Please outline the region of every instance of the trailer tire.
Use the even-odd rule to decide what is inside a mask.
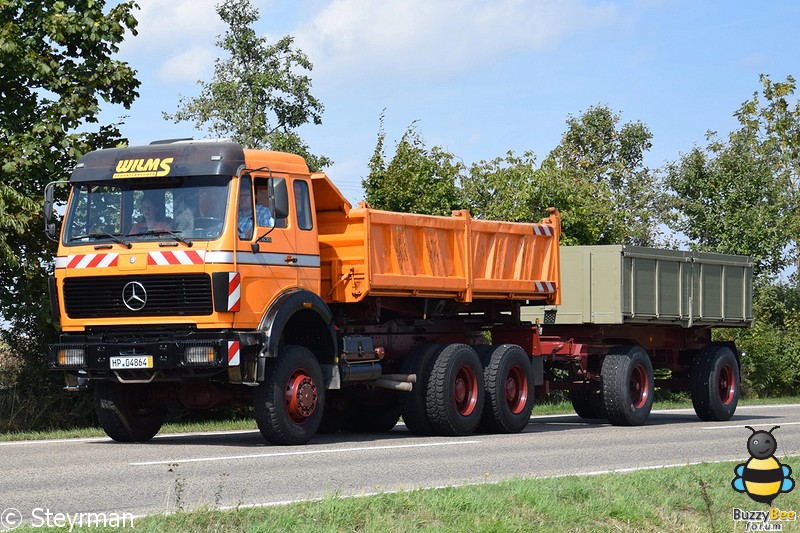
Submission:
[[[480,422],[483,409],[485,389],[482,366],[477,354],[471,347],[464,344],[452,344],[447,346],[439,353],[434,362],[427,385],[426,401],[428,418],[436,434],[452,436],[468,435],[474,432]]]
[[[712,345],[701,351],[693,361],[691,384],[692,403],[697,416],[703,421],[726,421],[731,419],[736,409],[740,395],[740,373],[738,361],[730,348],[726,346]]]
[[[413,385],[411,391],[403,393],[400,398],[400,413],[408,430],[417,435],[434,435],[434,430],[428,418],[426,403],[427,387],[433,363],[438,355],[447,345],[438,344],[426,344],[414,348],[405,359],[402,366],[402,374],[416,374],[416,381]]]
[[[518,433],[528,425],[534,404],[533,370],[529,356],[518,345],[505,344],[497,346],[481,346],[475,348],[484,369],[483,373],[485,388],[484,407],[478,429],[483,432],[506,433]]]
[[[653,373],[652,364],[648,355],[641,346],[619,346],[614,348],[605,356],[601,370],[603,403],[608,421],[615,425],[632,426],[643,424],[647,419],[651,411],[653,400]]]
[[[255,388],[253,396],[255,420],[264,438],[272,444],[281,445],[295,445],[307,443],[316,433],[322,420],[325,402],[325,392],[323,376],[319,363],[311,351],[302,346],[288,345],[281,349],[278,357],[267,361],[264,382]]]
[[[594,392],[585,387],[569,391],[569,397],[576,414],[583,419],[594,420],[605,419],[606,415],[602,397],[599,391]]]
[[[95,401],[95,408],[99,423],[109,437],[115,441],[127,443],[148,441],[158,433],[166,417],[166,407],[162,405],[147,405],[147,397],[153,388],[147,385],[135,384],[124,385],[116,382],[99,382],[94,385]]]

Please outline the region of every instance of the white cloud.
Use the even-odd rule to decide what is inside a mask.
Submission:
[[[315,65],[315,71],[328,75],[335,73],[358,77],[388,72],[417,79],[466,72],[470,69],[515,53],[546,50],[558,46],[568,35],[584,30],[608,26],[618,18],[617,8],[613,5],[579,0],[494,0],[405,0],[401,2],[378,2],[370,0],[333,0],[308,22],[300,25],[293,33],[297,38],[297,45],[309,55]]]
[[[132,11],[138,23],[136,36],[128,35],[120,48],[120,57],[139,71],[142,79],[154,79],[159,82],[171,84],[193,83],[210,72],[218,52],[214,46],[218,36],[225,32],[225,27],[213,7],[220,0],[180,0],[167,2],[162,0],[137,0],[141,9]]]
[[[137,0],[140,9],[133,12],[138,22],[136,37],[128,37],[121,47],[123,53],[160,53],[189,48],[199,43],[213,44],[217,36],[224,32],[224,24],[216,13],[214,6],[219,0],[175,0],[167,2],[160,0]]]
[[[158,70],[158,80],[169,83],[177,83],[194,82],[198,80],[207,78],[209,74],[213,69],[213,65],[217,55],[217,49],[211,46],[198,45],[173,55],[162,63]]]

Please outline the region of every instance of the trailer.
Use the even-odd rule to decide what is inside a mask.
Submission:
[[[554,388],[567,389],[577,414],[585,418],[608,418],[612,423],[635,424],[644,422],[652,404],[653,385],[676,391],[690,391],[695,411],[702,420],[729,420],[735,411],[739,396],[741,355],[733,343],[712,343],[711,331],[715,327],[752,327],[752,261],[749,257],[615,245],[561,247],[562,302],[560,306],[526,307],[522,313],[522,318],[542,324],[544,335],[540,337],[549,377],[554,378],[559,371],[569,373],[566,379],[549,379],[544,391]],[[618,383],[629,383],[628,390]]]
[[[68,391],[93,391],[99,421],[108,435],[119,442],[146,442],[160,430],[169,404],[204,410],[227,405],[252,405],[256,422],[265,439],[276,444],[303,444],[319,432],[391,430],[401,416],[411,433],[465,436],[475,431],[520,432],[528,425],[535,394],[558,388],[568,389],[579,414],[622,424],[643,424],[649,413],[655,384],[693,391],[699,416],[721,420],[731,417],[739,395],[739,353],[733,345],[711,343],[710,327],[750,325],[751,265],[743,258],[700,256],[667,251],[618,249],[614,253],[590,255],[588,275],[573,276],[574,265],[587,263],[559,246],[560,214],[551,208],[537,224],[477,220],[464,210],[445,217],[379,211],[362,202],[353,207],[324,173],[310,173],[303,159],[292,154],[246,149],[235,143],[193,141],[101,150],[85,154],[71,174],[65,218],[59,236],[52,221],[56,183],[45,188],[46,233],[60,241],[50,284],[51,307],[63,333],[47,354],[50,368],[63,373]],[[590,288],[605,275],[618,278],[618,308],[596,307],[606,296]],[[591,298],[573,309],[571,287]],[[704,268],[695,287],[694,268]],[[644,283],[650,269],[655,286]]]

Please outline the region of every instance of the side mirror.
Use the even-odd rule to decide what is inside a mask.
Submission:
[[[276,219],[286,218],[289,213],[289,205],[287,183],[285,179],[280,178],[269,180],[269,197],[274,200],[274,207],[273,212]]]
[[[54,208],[55,202],[55,194],[54,190],[56,185],[64,184],[67,182],[60,181],[48,183],[45,188],[44,195],[45,198],[43,211],[44,217],[45,233],[48,238],[55,241],[57,240],[57,232],[55,223],[53,221]]]

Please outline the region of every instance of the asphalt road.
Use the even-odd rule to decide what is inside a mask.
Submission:
[[[21,515],[28,523],[48,509],[50,513],[131,513],[136,516],[204,505],[218,507],[268,504],[318,498],[334,493],[350,495],[501,480],[514,477],[535,477],[590,473],[714,461],[747,461],[747,425],[766,430],[780,424],[774,434],[778,444],[777,457],[800,454],[800,405],[740,407],[732,421],[712,423],[700,421],[691,410],[654,411],[646,426],[630,428],[588,423],[573,415],[535,417],[524,432],[514,435],[477,435],[463,438],[415,437],[401,425],[386,435],[335,434],[317,437],[303,447],[279,447],[266,444],[257,431],[158,436],[147,444],[118,444],[106,438],[0,443],[0,513],[11,508],[14,520]],[[789,465],[800,473],[800,465]]]

